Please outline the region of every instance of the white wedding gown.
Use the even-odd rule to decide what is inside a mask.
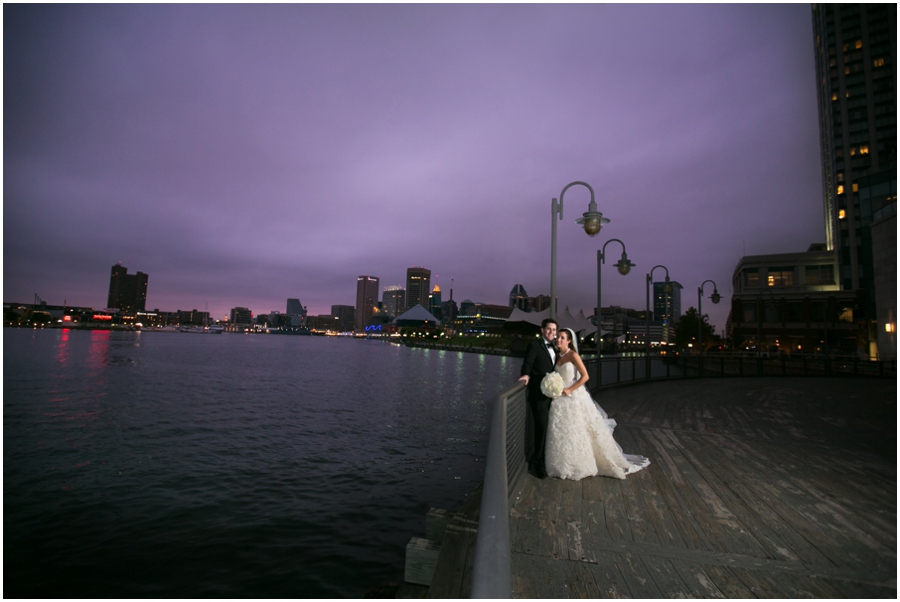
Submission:
[[[569,395],[553,398],[549,413],[549,421],[545,447],[546,472],[550,477],[578,480],[591,476],[606,476],[620,479],[649,465],[650,460],[642,456],[625,454],[612,436],[617,421],[608,418],[607,414],[592,398],[584,386],[580,386]],[[562,377],[566,388],[580,378],[574,364],[570,362],[554,368]]]

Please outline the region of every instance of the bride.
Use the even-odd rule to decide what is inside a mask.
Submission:
[[[558,355],[555,369],[562,377],[565,388],[560,396],[553,399],[550,407],[545,456],[547,474],[552,477],[577,480],[590,476],[606,476],[620,479],[649,465],[649,459],[641,456],[624,454],[612,435],[616,424],[592,398],[584,385],[588,380],[587,372],[577,350],[576,337],[571,329],[559,330],[557,339]]]

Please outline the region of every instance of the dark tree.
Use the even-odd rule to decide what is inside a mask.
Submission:
[[[689,343],[695,350],[697,346],[698,326],[698,318],[696,308],[690,307],[681,317],[675,329],[675,342],[677,346],[683,349],[688,347]],[[715,335],[714,329],[708,322],[709,316],[705,313],[702,317],[703,341],[704,349],[719,341],[719,337]]]

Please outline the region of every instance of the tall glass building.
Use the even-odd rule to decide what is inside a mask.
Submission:
[[[897,22],[896,3],[884,4],[816,4],[812,6],[815,49],[823,181],[826,248],[836,253],[839,269],[837,277],[841,290],[859,290],[856,320],[873,320],[875,316],[873,249],[870,225],[892,205],[896,207],[896,28]]]
[[[418,305],[420,305],[427,310],[429,306],[430,280],[431,270],[420,267],[409,267],[407,271],[406,296],[406,309],[408,310]]]

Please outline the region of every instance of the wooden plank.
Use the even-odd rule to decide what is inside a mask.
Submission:
[[[691,597],[690,593],[676,570],[668,559],[661,557],[649,555],[642,555],[641,559],[651,577],[664,598],[686,598]]]
[[[699,519],[701,524],[707,523],[715,527],[714,531],[724,551],[740,554],[765,557],[765,548],[748,532],[747,528],[728,506],[716,491],[715,482],[710,483],[710,474],[701,473],[702,463],[695,465],[696,458],[692,459],[680,443],[674,431],[660,432],[660,441],[669,441],[670,449],[677,449],[679,453],[673,457],[685,479],[691,483],[699,503],[696,507],[696,511],[705,516],[705,520]]]
[[[711,581],[713,586],[723,593],[725,597],[733,599],[744,599],[755,597],[753,592],[734,574],[732,568],[708,565],[703,565],[703,572]]]
[[[681,482],[683,487],[687,487],[671,458],[659,444],[655,445],[649,440],[654,436],[656,431],[652,429],[631,430],[636,440],[644,442],[640,449],[645,450],[651,459],[651,468],[645,469],[652,478],[662,504],[660,511],[667,524],[661,532],[675,531],[670,537],[662,537],[662,541],[685,548],[708,550],[715,549],[710,540],[706,538],[693,517],[683,506],[675,490],[675,482]]]
[[[572,561],[567,561],[558,564],[563,572],[564,585],[564,589],[557,594],[557,597],[584,599],[593,599],[599,597],[599,589],[594,579],[594,576],[587,563]]]
[[[427,539],[412,537],[406,547],[405,560],[404,581],[408,583],[423,585],[427,586],[431,584],[437,562],[441,549],[439,545]]]
[[[688,589],[689,593],[687,597],[696,598],[722,598],[729,597],[718,588],[712,578],[707,574],[706,567],[702,564],[675,559],[670,559],[672,567],[676,570]]]
[[[569,562],[531,554],[514,553],[511,557],[512,576],[511,593],[513,598],[520,599],[559,598],[565,590],[564,570],[562,564]]]
[[[434,572],[428,594],[428,598],[461,598],[469,596],[471,585],[471,573],[477,529],[477,521],[480,507],[482,489],[480,485],[469,497],[447,526]]]
[[[805,550],[819,562],[825,559],[813,549],[807,546],[779,521],[765,504],[761,503],[741,485],[740,481],[754,476],[752,472],[745,468],[739,477],[723,472],[723,464],[727,461],[714,444],[722,442],[722,438],[682,434],[682,452],[693,465],[702,467],[704,477],[717,496],[725,505],[740,526],[744,528],[765,551],[766,557],[787,560],[799,560],[798,554],[794,552],[780,533]],[[745,496],[738,495],[737,491],[743,491]]]
[[[656,430],[653,437],[648,440],[655,450],[654,455],[667,464],[667,474],[671,479],[680,510],[685,515],[691,517],[692,523],[709,543],[712,549],[721,552],[746,553],[748,550],[746,545],[737,545],[715,518],[701,496],[697,491],[695,486],[701,479],[683,456],[671,436],[673,431]]]
[[[628,598],[635,597],[632,593],[619,570],[615,558],[615,554],[608,551],[598,550],[593,553],[597,563],[583,563],[593,574],[595,583],[597,587],[597,596],[603,598]]]
[[[652,459],[651,465],[643,470],[628,477],[628,483],[639,487],[641,502],[645,516],[649,519],[658,542],[679,547],[686,547],[675,522],[672,517],[672,512],[665,500],[659,486],[656,475],[661,469]],[[625,428],[619,434],[620,444],[630,453],[639,453],[643,455],[646,451],[636,436],[637,429]]]
[[[620,553],[615,555],[615,562],[622,576],[633,596],[637,598],[660,598],[665,596],[656,585],[650,573],[639,556],[630,552]]]

